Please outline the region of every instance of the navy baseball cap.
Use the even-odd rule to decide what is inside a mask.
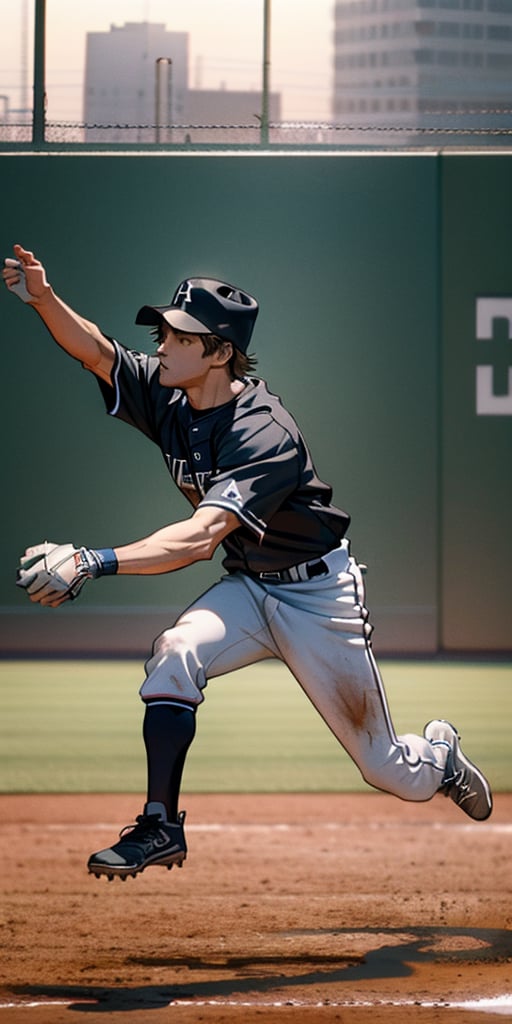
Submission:
[[[137,314],[136,323],[140,325],[158,325],[162,317],[173,329],[189,333],[210,333],[229,341],[244,354],[248,347],[259,308],[258,303],[253,297],[235,286],[215,279],[205,278],[191,278],[182,282],[178,287],[170,304],[165,306],[143,306]]]

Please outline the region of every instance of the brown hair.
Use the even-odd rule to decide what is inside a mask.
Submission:
[[[239,378],[254,372],[258,359],[254,356],[244,354],[233,345],[232,348],[233,353],[228,364],[232,379]],[[204,351],[204,355],[210,355],[219,350],[226,344],[230,344],[229,342],[211,333],[199,334],[203,343]]]

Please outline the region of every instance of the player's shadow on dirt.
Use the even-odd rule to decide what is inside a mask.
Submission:
[[[424,927],[412,929],[318,929],[287,931],[286,936],[333,935],[333,946],[337,938],[357,934],[377,937],[388,936],[390,941],[360,956],[347,955],[341,949],[328,955],[307,954],[264,956],[221,956],[217,958],[155,957],[127,957],[127,976],[135,964],[149,968],[168,968],[169,973],[185,969],[211,975],[203,980],[133,987],[116,987],[61,985],[55,986],[17,986],[13,992],[22,998],[66,1001],[70,1010],[81,1012],[115,1012],[158,1009],[180,1001],[222,1000],[247,994],[262,996],[277,990],[289,992],[292,988],[405,977],[413,973],[412,963],[439,961],[446,957],[452,962],[501,961],[512,954],[512,932],[504,930]]]

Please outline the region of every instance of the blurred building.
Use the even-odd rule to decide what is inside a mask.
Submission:
[[[257,142],[261,119],[262,98],[259,91],[188,89],[188,33],[169,32],[164,24],[127,23],[121,27],[112,25],[109,32],[92,32],[87,34],[84,91],[84,121],[87,126],[84,137],[87,142],[243,142]],[[280,94],[272,93],[269,97],[269,120],[278,121],[281,115]]]
[[[182,123],[188,80],[188,33],[167,31],[164,24],[143,22],[139,23],[127,23],[121,27],[111,25],[109,32],[87,32],[84,89],[84,120],[87,125],[118,126],[109,128],[87,129],[86,141],[155,141],[156,124]]]
[[[512,108],[512,0],[336,0],[334,11],[334,65],[333,120],[338,123],[357,123],[361,125],[455,125],[473,127],[487,127],[512,122],[502,112]]]
[[[257,90],[241,91],[224,89],[214,90],[193,89],[188,91],[185,105],[187,125],[194,126],[188,132],[191,142],[209,142],[214,141],[235,143],[240,142],[257,142],[261,123],[262,95]],[[269,93],[269,121],[274,123],[281,121],[281,98],[279,93]],[[211,128],[215,125],[222,126],[218,128]]]

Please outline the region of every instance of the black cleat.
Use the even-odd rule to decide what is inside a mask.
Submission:
[[[137,816],[135,826],[128,826],[121,831],[119,841],[111,847],[92,854],[88,862],[88,872],[98,877],[105,874],[110,882],[117,876],[124,882],[129,875],[134,877],[148,866],[161,865],[170,869],[175,865],[181,868],[187,854],[187,847],[184,834],[185,811],[181,812],[176,823],[167,822],[161,813],[148,813],[148,804],[143,814]]]

